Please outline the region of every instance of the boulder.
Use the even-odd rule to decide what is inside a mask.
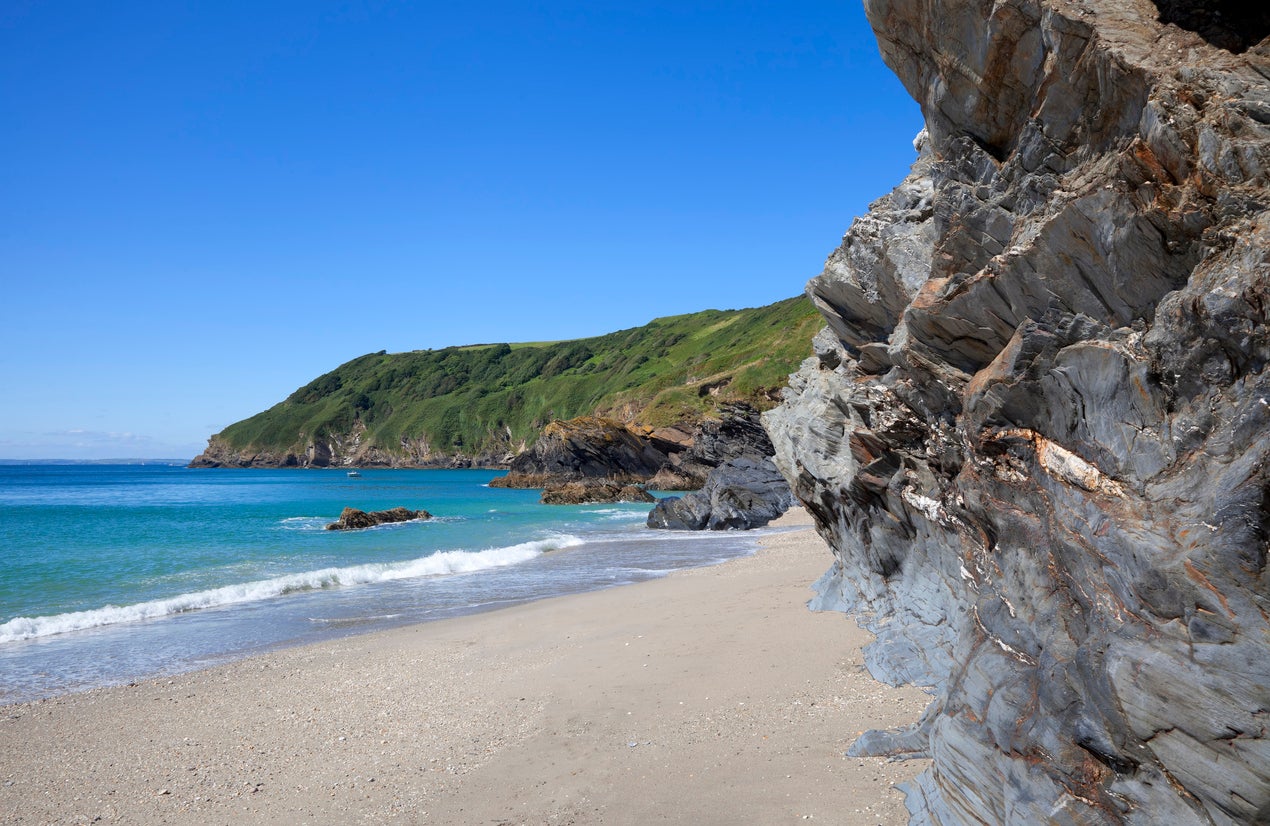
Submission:
[[[789,485],[770,459],[740,457],[729,461],[711,471],[702,490],[660,500],[648,516],[647,525],[651,528],[694,530],[748,529],[763,526],[789,509],[794,500]]]
[[[344,508],[338,521],[325,526],[325,530],[354,530],[372,527],[383,524],[405,522],[405,521],[431,519],[432,515],[425,510],[412,510],[402,507],[398,507],[383,511],[367,512],[350,507]]]

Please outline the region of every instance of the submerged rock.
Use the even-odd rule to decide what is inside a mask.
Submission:
[[[373,527],[381,524],[396,523],[420,519],[431,519],[432,515],[425,510],[412,510],[402,507],[398,507],[383,511],[367,512],[350,507],[344,508],[338,521],[325,526],[325,530],[352,530]]]
[[[789,509],[793,502],[793,495],[788,484],[771,460],[742,457],[730,461],[711,471],[702,490],[679,497],[670,497],[660,500],[648,516],[647,526],[651,528],[694,530],[748,529],[763,526]]]
[[[637,485],[598,480],[586,480],[588,481],[559,483],[548,485],[541,494],[540,502],[544,504],[574,504],[636,502],[654,502],[655,498]]]
[[[1270,23],[1264,10],[1214,35],[1215,5],[1169,0],[1164,24],[1152,3],[1135,0],[865,0],[884,57],[922,106],[927,125],[911,175],[854,225],[807,291],[829,323],[778,409],[765,416],[780,467],[838,558],[817,586],[816,607],[854,610],[878,636],[865,655],[875,677],[930,687],[934,699],[922,721],[909,731],[867,733],[852,753],[929,756],[934,763],[907,792],[914,823],[1211,824],[1270,822],[1270,326]],[[1199,34],[1178,26],[1206,20]]]

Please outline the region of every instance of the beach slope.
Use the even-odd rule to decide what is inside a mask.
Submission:
[[[863,671],[860,649],[868,637],[841,614],[808,611],[809,586],[831,559],[815,532],[804,528],[768,537],[757,555],[636,585],[272,653],[204,671],[0,709],[0,820],[12,823],[275,823],[290,822],[569,823],[778,823],[895,824],[907,822],[901,795],[891,787],[924,766],[843,757],[850,740],[865,729],[906,724],[917,718],[928,698],[914,689],[883,687]],[[799,509],[785,523],[807,523]]]

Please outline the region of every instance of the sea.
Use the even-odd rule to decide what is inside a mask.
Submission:
[[[712,565],[753,552],[763,532],[671,532],[646,529],[647,504],[553,506],[538,504],[539,491],[489,488],[498,471],[366,469],[354,478],[342,470],[197,469],[148,465],[0,465],[0,704],[34,700],[101,686],[123,684],[206,667],[269,650],[483,611],[539,599],[641,582],[684,568]],[[347,505],[369,511],[401,506],[429,511],[435,518],[353,531],[325,531]]]

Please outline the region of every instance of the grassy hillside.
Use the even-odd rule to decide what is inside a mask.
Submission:
[[[700,419],[722,401],[748,399],[769,407],[769,398],[810,350],[810,340],[822,323],[809,302],[800,297],[753,309],[703,312],[658,319],[644,326],[589,339],[519,344],[490,344],[391,354],[382,352],[359,357],[312,381],[272,408],[228,427],[216,439],[235,450],[298,450],[309,442],[361,431],[361,441],[395,453],[404,441],[426,441],[434,452],[475,454],[495,444],[531,442],[548,421],[598,413],[653,426]]]

